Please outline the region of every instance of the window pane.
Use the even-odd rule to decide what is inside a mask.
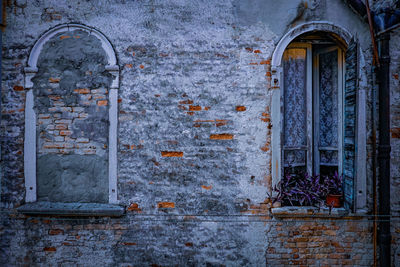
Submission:
[[[288,150],[290,151],[285,150],[284,153],[284,165],[285,167],[292,166],[292,167],[297,166],[305,166],[306,164],[306,151],[304,150]]]
[[[319,102],[319,123],[320,127],[319,132],[319,147],[338,147],[338,67],[337,50],[331,52],[320,54],[319,63]]]
[[[336,166],[338,162],[338,152],[336,151],[327,151],[321,150],[320,153],[320,161],[321,165],[334,165]]]
[[[287,49],[284,55],[284,62],[283,66],[284,70],[284,117],[284,147],[299,147],[307,145],[306,132],[306,49],[298,48],[293,48],[291,49]]]
[[[319,147],[320,159],[319,157],[320,164],[319,173],[322,175],[332,175],[338,171],[338,101],[338,54],[337,49],[333,51],[319,54],[319,132]]]

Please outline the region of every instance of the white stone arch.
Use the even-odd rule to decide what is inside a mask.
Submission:
[[[273,188],[281,179],[281,103],[280,99],[281,93],[280,87],[282,76],[282,60],[283,54],[287,47],[294,39],[303,34],[317,31],[330,33],[335,36],[346,46],[348,45],[353,36],[348,30],[329,21],[315,21],[298,25],[287,32],[279,41],[273,53],[271,61],[271,71],[272,75],[271,84],[272,95],[271,100],[271,117],[272,131],[271,135],[272,171],[272,184]],[[358,147],[356,159],[357,165],[357,176],[355,192],[362,192],[362,195],[355,195],[356,203],[356,208],[359,210],[365,209],[366,205],[366,114],[366,94],[365,87],[360,82],[360,89],[357,95],[357,147]],[[362,69],[365,64],[362,51],[359,47],[360,62],[359,67],[359,77],[360,81],[366,83],[366,76]]]
[[[54,36],[59,33],[76,30],[82,30],[98,38],[101,42],[103,48],[107,56],[108,65],[104,68],[114,76],[110,87],[109,94],[109,162],[109,203],[114,204],[118,204],[117,195],[117,121],[119,78],[119,69],[117,62],[116,54],[109,40],[99,31],[91,27],[75,23],[59,25],[45,32],[36,42],[31,50],[25,71],[25,87],[27,91],[25,103],[25,128],[24,151],[24,168],[26,193],[25,202],[37,202],[36,161],[36,115],[34,111],[34,98],[32,89],[33,85],[31,79],[35,76],[38,71],[37,64],[39,56],[45,43]]]

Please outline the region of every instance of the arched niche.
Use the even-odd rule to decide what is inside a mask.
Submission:
[[[38,148],[37,145],[42,140],[37,136],[38,126],[38,120],[42,120],[40,123],[46,120],[46,116],[42,114],[40,119],[36,114],[39,104],[35,102],[35,80],[41,71],[38,65],[43,49],[50,49],[48,43],[57,44],[58,40],[68,39],[69,44],[73,51],[74,42],[73,44],[74,37],[78,43],[83,41],[78,39],[83,36],[87,40],[94,40],[101,50],[104,57],[104,76],[108,77],[106,89],[96,91],[98,100],[91,99],[100,108],[107,118],[108,130],[106,133],[106,142],[103,154],[105,153],[107,173],[108,191],[107,201],[101,201],[107,203],[114,204],[118,203],[117,196],[117,103],[119,84],[119,70],[115,53],[111,44],[103,34],[95,29],[84,25],[76,24],[63,24],[50,29],[41,36],[32,48],[25,71],[25,87],[27,90],[25,108],[25,129],[24,152],[24,163],[26,194],[25,202],[36,202],[38,199],[38,182],[37,178],[38,172],[37,165],[38,153],[42,147]],[[90,138],[85,138],[77,136],[74,138],[69,137],[68,132],[70,125],[68,125],[64,136],[60,136],[60,138],[68,138],[70,145],[77,149],[80,147],[74,144],[79,140],[82,144],[91,142]],[[62,154],[74,153],[66,143],[60,148],[59,142],[52,146],[46,147]],[[89,94],[95,94],[89,88],[75,88],[73,101],[82,96]],[[61,81],[57,78],[49,77],[49,90],[56,88]],[[81,104],[73,104],[72,108],[66,107],[66,112],[70,113],[72,117],[80,116],[75,113],[74,106],[78,110]],[[63,169],[74,168],[79,165],[79,160],[75,159],[76,163],[63,165]],[[56,122],[50,123],[61,123],[54,125],[62,130],[64,121]],[[54,97],[50,102],[59,96],[50,93],[49,98]],[[86,106],[92,105],[94,112],[96,107],[90,103]],[[84,121],[86,115],[81,114]],[[70,77],[74,77],[74,72],[72,72]],[[79,155],[84,159],[85,155]],[[89,51],[90,47],[84,48]],[[79,66],[75,68],[79,71]],[[67,119],[65,123],[70,123]],[[83,121],[80,125],[85,125]],[[50,128],[55,126],[50,124]],[[73,33],[82,33],[76,35]]]

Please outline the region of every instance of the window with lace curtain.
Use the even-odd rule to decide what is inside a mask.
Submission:
[[[301,173],[330,175],[336,172],[342,173],[343,137],[343,67],[344,57],[343,50],[332,41],[320,38],[315,40],[308,39],[293,43],[288,46],[283,56],[283,71],[284,79],[281,99],[282,107],[282,151],[283,173]]]

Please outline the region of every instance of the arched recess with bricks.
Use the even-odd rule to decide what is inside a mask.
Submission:
[[[355,37],[350,32],[344,28],[331,22],[325,21],[315,21],[298,25],[287,32],[279,41],[273,53],[271,61],[271,88],[272,92],[271,105],[271,123],[273,126],[271,136],[271,141],[272,165],[271,163],[272,183],[273,187],[278,184],[282,176],[281,169],[282,169],[281,156],[281,130],[281,92],[283,81],[283,69],[282,62],[283,55],[288,46],[292,42],[298,37],[305,34],[323,32],[327,33],[344,46],[346,48]],[[356,210],[360,211],[366,209],[366,105],[366,99],[367,77],[363,69],[365,65],[363,53],[360,46],[357,46],[359,58],[358,71],[358,75],[359,85],[357,93],[357,114],[356,122],[357,134],[356,138],[357,142],[357,148],[356,163],[356,171],[357,175],[355,185],[355,192],[361,192],[357,196]]]
[[[106,37],[94,28],[78,24],[65,24],[54,27],[43,34],[32,48],[25,71],[25,87],[27,91],[25,107],[24,173],[25,171],[26,202],[46,201],[59,202],[80,202],[117,203],[117,103],[119,84],[119,69],[114,49]],[[78,198],[79,192],[84,192],[87,198]],[[104,176],[104,181],[98,181],[96,176]],[[54,172],[50,169],[60,170]]]

